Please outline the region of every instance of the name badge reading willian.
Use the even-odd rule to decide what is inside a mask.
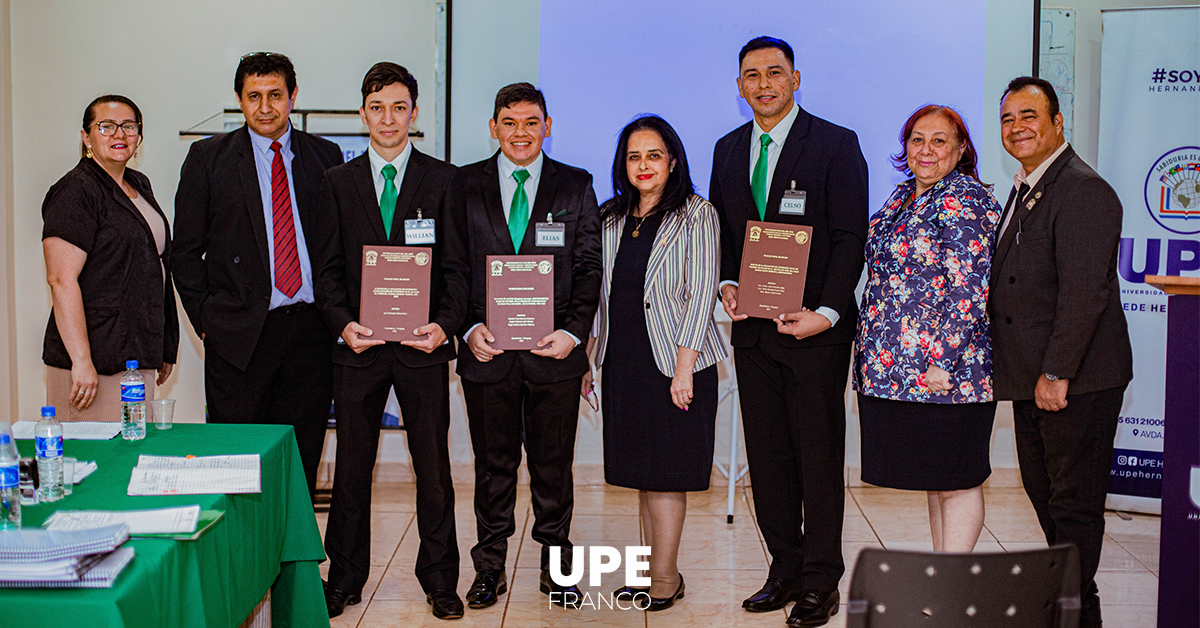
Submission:
[[[797,215],[801,216],[805,215],[806,195],[806,190],[795,190],[795,181],[792,180],[790,189],[783,192],[779,210],[780,214],[785,215]]]
[[[404,221],[405,238],[405,245],[432,244],[436,242],[435,219],[420,219],[420,210],[418,210],[418,219],[410,219]]]
[[[561,247],[565,246],[565,223],[553,223],[553,215],[548,213],[547,216],[547,222],[539,222],[535,224],[535,245],[539,247]]]

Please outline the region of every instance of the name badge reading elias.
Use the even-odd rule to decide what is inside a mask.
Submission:
[[[797,215],[801,216],[805,215],[806,195],[806,190],[795,190],[795,181],[792,180],[790,189],[783,192],[779,211],[781,215]]]
[[[436,241],[435,226],[435,219],[410,219],[404,221],[405,239],[405,244],[409,245],[434,244]]]
[[[561,247],[565,246],[565,224],[561,223],[554,223],[552,214],[547,214],[547,222],[539,222],[535,224],[535,245],[539,247]]]

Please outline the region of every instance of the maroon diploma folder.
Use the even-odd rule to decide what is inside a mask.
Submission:
[[[786,313],[797,312],[802,308],[812,229],[807,226],[748,221],[740,271],[736,313],[753,317],[771,319]]]
[[[402,247],[365,245],[363,249],[360,300],[359,323],[373,331],[371,338],[389,341],[416,340],[422,339],[413,335],[413,330],[429,322],[429,311],[432,259],[432,249],[427,247]]]
[[[554,331],[554,284],[553,257],[545,255],[505,255],[487,257],[488,268],[487,291],[487,327],[496,339],[491,347],[504,350],[525,350],[537,348],[537,342]]]

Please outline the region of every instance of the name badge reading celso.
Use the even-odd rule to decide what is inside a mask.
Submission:
[[[404,220],[405,238],[405,245],[411,245],[432,244],[436,243],[435,224],[434,219],[418,219]]]
[[[565,246],[565,223],[554,223],[552,214],[547,213],[547,222],[539,222],[535,224],[535,245],[539,247],[561,247]]]
[[[797,215],[801,216],[805,215],[806,195],[806,190],[795,190],[795,181],[792,180],[790,189],[783,192],[779,211],[781,215]]]

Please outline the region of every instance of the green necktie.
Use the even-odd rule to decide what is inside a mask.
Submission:
[[[381,171],[385,178],[384,188],[380,200],[380,208],[385,229],[385,232],[389,241],[395,212],[398,195],[398,191],[394,181],[396,170],[395,166],[391,164],[386,164]]]
[[[528,197],[523,185],[531,174],[525,169],[514,170],[513,176],[518,184],[512,198],[508,220],[509,230],[514,247],[514,252],[518,253],[525,234],[529,219],[530,210]]]
[[[765,211],[767,198],[768,147],[772,141],[769,133],[763,133],[760,138],[761,144],[759,156],[753,171],[751,183],[752,195],[760,220],[765,220]]]

